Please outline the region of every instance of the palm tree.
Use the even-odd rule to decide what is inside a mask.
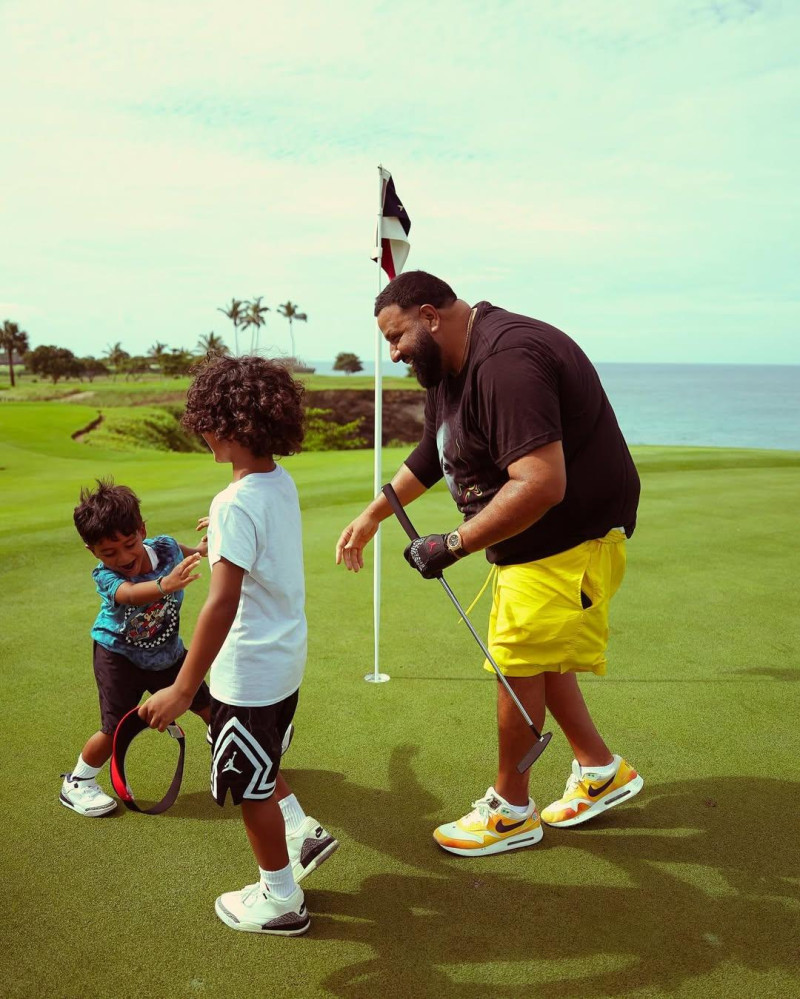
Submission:
[[[156,362],[163,375],[163,361],[168,345],[157,340],[147,351],[147,357]]]
[[[290,300],[278,307],[279,313],[289,321],[289,325],[291,345],[292,360],[296,360],[295,347],[293,332],[293,321],[307,321],[307,313],[299,312],[297,305],[293,303]]]
[[[114,370],[114,378],[115,378],[122,363],[130,357],[129,353],[122,348],[120,340],[115,343],[107,345],[104,354],[108,359]]]
[[[247,309],[242,326],[252,328],[250,353],[254,353],[258,346],[259,330],[261,326],[265,325],[266,321],[263,314],[270,310],[269,308],[260,304],[262,300],[263,296],[259,296],[250,301],[246,302]]]
[[[238,357],[239,352],[238,337],[238,327],[244,325],[245,317],[242,307],[245,303],[232,297],[230,306],[226,308],[219,308],[216,310],[221,312],[229,318],[232,322],[234,327],[235,345],[235,353]]]
[[[222,338],[213,332],[209,333],[200,337],[197,345],[204,353],[208,354],[212,353],[221,354],[230,353]]]
[[[20,330],[18,324],[9,320],[5,320],[0,331],[0,345],[7,353],[11,388],[15,386],[15,378],[13,364],[14,353],[21,355],[28,351],[29,345],[27,332]]]

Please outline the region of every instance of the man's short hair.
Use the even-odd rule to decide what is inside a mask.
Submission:
[[[404,310],[417,306],[428,304],[438,309],[452,305],[458,300],[452,288],[446,282],[422,270],[416,270],[403,273],[392,279],[376,298],[374,314],[376,318],[384,308],[395,305]]]
[[[73,517],[76,529],[86,545],[92,548],[104,539],[112,539],[118,535],[122,537],[131,535],[140,529],[143,523],[139,504],[139,499],[129,487],[121,485],[115,485],[112,479],[98,479],[96,491],[89,488],[82,488],[80,494],[80,503],[74,510]]]

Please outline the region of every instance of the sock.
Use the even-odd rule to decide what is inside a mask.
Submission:
[[[76,779],[84,779],[96,777],[102,767],[93,767],[84,762],[82,754],[78,756],[78,760],[72,773],[72,777]]]
[[[611,777],[615,774],[620,762],[621,758],[615,755],[610,764],[601,767],[595,766],[589,766],[585,767],[581,766],[581,776],[584,777],[590,775],[592,779],[606,779]]]
[[[530,800],[525,804],[515,804],[508,801],[501,796],[492,787],[492,792],[497,799],[504,805],[512,811],[516,813],[520,816],[526,814],[530,805]]]
[[[305,819],[306,815],[294,793],[279,801],[280,807],[283,815],[286,828],[286,835],[290,836],[297,832]]]
[[[261,882],[276,899],[284,900],[290,897],[297,887],[293,876],[291,863],[281,870],[275,871],[269,871],[259,868]]]

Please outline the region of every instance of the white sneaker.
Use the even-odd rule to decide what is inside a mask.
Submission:
[[[63,780],[59,801],[67,807],[72,809],[82,815],[90,817],[99,817],[109,813],[117,808],[117,801],[103,792],[94,777],[88,778],[77,778],[70,774],[62,774]]]
[[[215,910],[219,918],[231,928],[242,931],[287,936],[300,936],[310,928],[310,918],[305,905],[303,890],[298,887],[288,899],[278,899],[268,892],[263,884],[257,882],[239,891],[225,893],[216,899]]]
[[[297,883],[315,870],[339,848],[339,841],[325,830],[314,817],[306,816],[299,830],[286,838],[288,852],[294,878]]]

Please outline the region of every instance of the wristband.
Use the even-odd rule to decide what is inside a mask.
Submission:
[[[114,790],[128,809],[146,814],[160,814],[172,806],[178,796],[183,776],[185,749],[185,733],[175,721],[165,729],[179,744],[179,757],[174,776],[167,792],[161,800],[150,808],[140,808],[136,802],[125,773],[125,755],[132,741],[140,732],[149,727],[147,722],[138,715],[138,706],[127,713],[119,723],[114,734],[110,767],[111,781]]]
[[[166,597],[168,594],[163,588],[162,583],[162,579],[165,577],[160,577],[156,579],[156,584],[161,594]]]

